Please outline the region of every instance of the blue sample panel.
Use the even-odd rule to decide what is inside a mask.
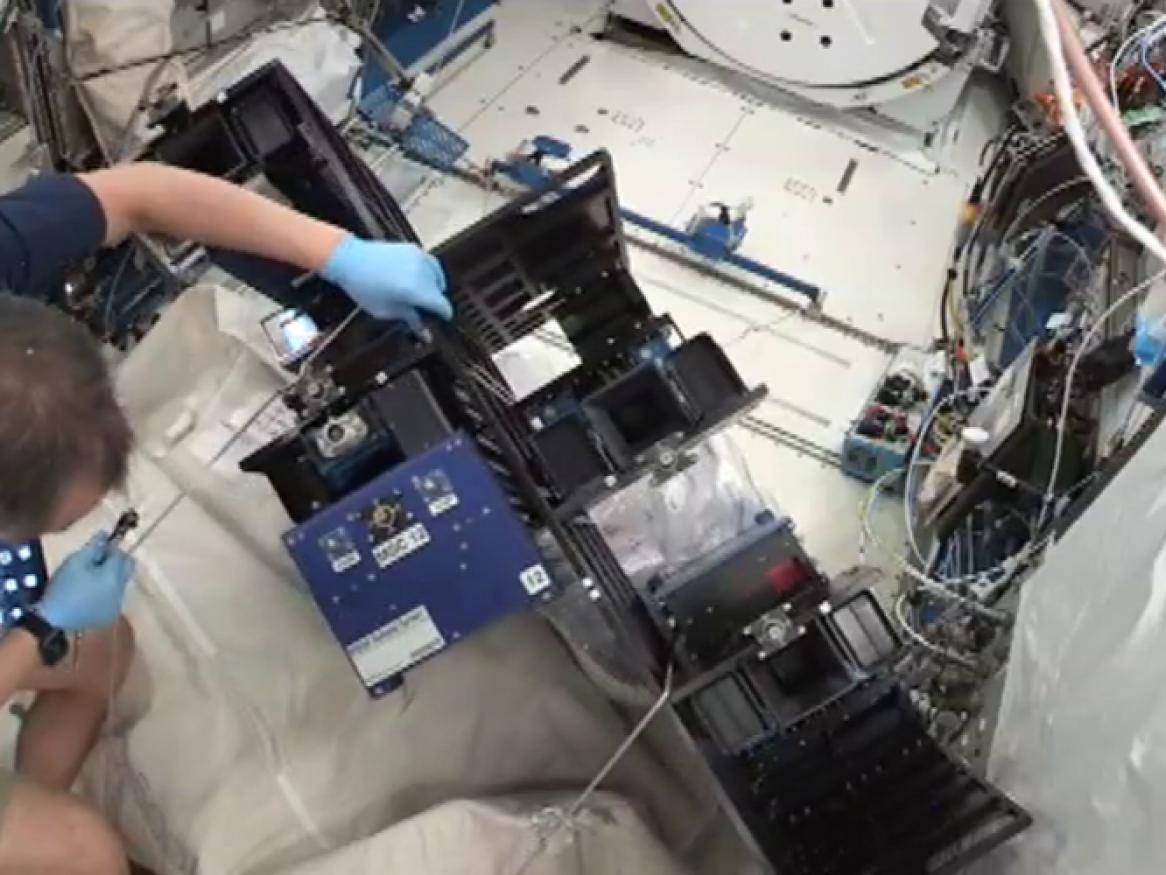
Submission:
[[[14,544],[0,541],[0,627],[7,628],[21,618],[42,596],[47,580],[47,571],[40,540]]]
[[[430,73],[451,63],[475,42],[493,34],[494,12],[499,0],[439,0],[424,15],[417,15],[413,9],[397,10],[389,3],[372,29],[400,64],[414,74],[422,72]],[[367,94],[391,80],[389,76],[374,60],[366,63],[363,78],[364,90]],[[413,69],[421,62],[427,60],[426,69]],[[464,31],[480,18],[480,26]]]
[[[367,689],[376,697],[396,687],[401,672],[507,614],[552,597],[556,592],[529,531],[516,514],[477,448],[469,438],[460,434],[387,472],[286,534],[285,542],[321,610]]]

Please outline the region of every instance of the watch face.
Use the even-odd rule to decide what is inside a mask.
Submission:
[[[39,643],[39,648],[43,663],[51,668],[61,662],[68,653],[69,649],[69,637],[63,630],[53,629],[42,638]]]
[[[42,549],[39,540],[15,543],[0,541],[0,628],[17,625],[42,595],[48,576]]]

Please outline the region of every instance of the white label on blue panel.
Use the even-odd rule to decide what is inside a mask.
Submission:
[[[419,606],[370,634],[352,643],[346,649],[360,677],[366,686],[371,686],[407,668],[444,648],[446,643],[425,606]]]
[[[350,535],[344,527],[340,527],[322,536],[319,541],[320,546],[327,558],[334,573],[342,573],[359,564],[360,556]]]
[[[435,499],[427,505],[432,516],[436,517],[457,506],[459,502],[457,495],[450,493]]]
[[[429,543],[430,539],[429,535],[423,524],[418,523],[386,541],[378,545],[373,549],[372,554],[379,567],[384,568],[415,552]]]
[[[523,586],[530,595],[535,595],[547,588],[551,585],[551,579],[541,564],[530,567],[520,573],[519,578]]]
[[[359,564],[360,558],[359,554],[355,552],[351,552],[339,557],[332,561],[331,565],[332,569],[335,573],[341,573]]]

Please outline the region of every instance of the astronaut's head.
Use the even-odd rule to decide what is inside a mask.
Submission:
[[[117,399],[100,346],[81,325],[60,311],[33,300],[0,293],[0,540],[19,541],[67,528],[90,512],[108,491],[121,486],[125,480],[133,435]]]

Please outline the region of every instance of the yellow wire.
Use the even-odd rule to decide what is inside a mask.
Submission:
[[[951,327],[953,342],[957,345],[963,339],[964,333],[964,326],[961,313],[961,309],[956,302],[956,295],[963,295],[956,287],[955,279],[951,280],[953,288],[947,298],[947,304],[949,320]]]

